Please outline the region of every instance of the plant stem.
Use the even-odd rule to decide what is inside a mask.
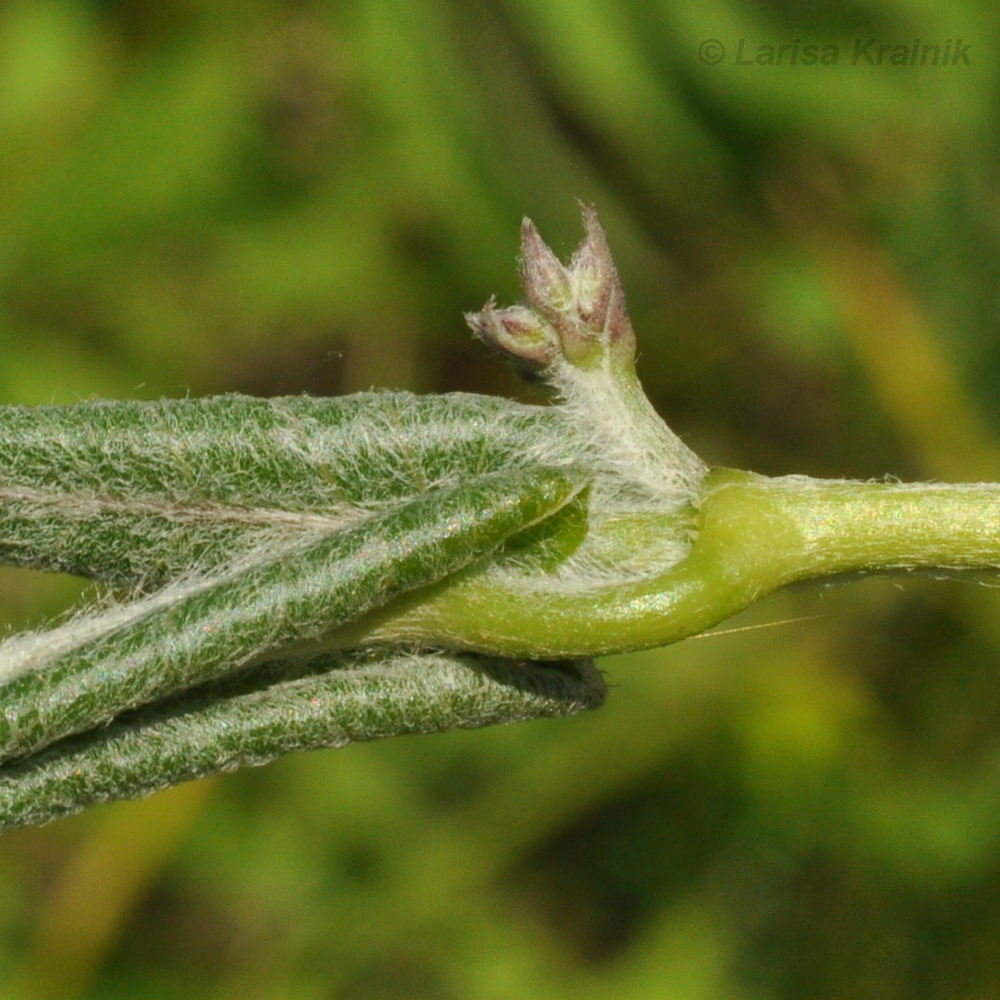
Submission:
[[[497,584],[480,575],[446,582],[431,592],[380,609],[332,637],[336,644],[382,641],[422,641],[431,635],[458,648],[535,657],[598,655],[667,644],[708,629],[776,589],[793,582],[842,575],[933,569],[956,570],[1000,570],[1000,484],[906,484],[816,480],[798,476],[771,478],[720,468],[707,476],[697,508],[697,538],[688,556],[661,575],[632,583],[565,592],[538,586],[537,578],[518,588],[516,579]]]

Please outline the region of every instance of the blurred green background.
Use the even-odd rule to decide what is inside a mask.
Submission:
[[[1000,478],[1000,115],[1000,21],[992,3],[727,3],[572,0],[271,2],[6,0],[0,10],[0,402],[23,403],[227,392],[336,394],[378,385],[540,397],[467,335],[460,315],[488,298],[515,299],[518,221],[527,213],[560,253],[581,237],[576,197],[597,204],[621,270],[641,346],[640,374],[657,407],[705,459],[774,474],[956,480]],[[994,587],[919,578],[783,593],[732,623],[753,628],[602,663],[614,687],[608,707],[588,717],[313,753],[0,839],[0,996],[3,1000],[99,998],[691,998],[995,998],[1000,993],[1000,596]],[[0,574],[0,616],[14,628],[51,617],[80,590],[79,582],[8,570]],[[968,47],[968,65],[852,65],[855,39]],[[768,44],[839,45],[837,65],[739,65],[740,38],[746,61]]]

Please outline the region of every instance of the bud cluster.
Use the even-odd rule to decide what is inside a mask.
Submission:
[[[562,264],[541,238],[531,220],[523,220],[521,232],[521,280],[529,304],[497,308],[492,297],[480,312],[466,315],[467,322],[481,339],[518,361],[545,368],[564,360],[576,367],[589,368],[607,357],[630,363],[634,357],[635,341],[621,285],[603,230],[592,206],[582,206],[586,235],[567,265]]]

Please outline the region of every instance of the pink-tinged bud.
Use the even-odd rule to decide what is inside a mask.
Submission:
[[[567,270],[541,238],[533,222],[525,217],[521,227],[521,272],[522,286],[531,304],[548,316],[551,312],[560,313],[570,307],[572,295],[570,277]]]
[[[570,267],[574,298],[580,318],[589,323],[598,320],[609,296],[611,283],[617,278],[607,245],[605,236],[592,207],[583,206],[584,219],[587,233],[586,237],[574,253]]]
[[[465,319],[476,335],[486,343],[515,360],[537,366],[547,366],[554,360],[559,348],[558,336],[555,331],[531,309],[523,306],[515,306],[499,309],[495,308],[495,299],[491,297],[479,313],[466,313]]]
[[[626,350],[631,358],[634,351],[634,335],[627,312],[623,289],[604,232],[594,208],[588,205],[581,205],[587,235],[574,254],[570,268],[570,276],[576,308],[582,325],[620,354]]]
[[[594,208],[581,205],[586,235],[567,265],[560,263],[529,220],[523,222],[521,274],[528,305],[499,309],[492,297],[480,312],[466,316],[475,333],[489,344],[510,356],[528,378],[539,374],[558,393],[567,421],[567,433],[583,444],[598,470],[594,489],[605,489],[598,502],[613,510],[620,501],[630,505],[642,495],[670,510],[689,504],[697,495],[707,467],[660,420],[643,393],[634,366],[635,342],[618,275]],[[613,489],[598,486],[603,476]]]
[[[468,322],[482,339],[514,358],[535,365],[549,365],[562,361],[578,367],[591,367],[603,356],[611,355],[615,363],[630,365],[634,357],[635,341],[618,275],[594,207],[582,205],[586,235],[567,265],[562,264],[540,236],[531,220],[523,220],[521,232],[521,278],[529,305],[497,310],[492,299],[480,313],[467,315]]]

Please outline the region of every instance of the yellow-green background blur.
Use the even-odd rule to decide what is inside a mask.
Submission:
[[[526,213],[561,254],[581,237],[576,198],[597,204],[619,263],[640,343],[640,375],[659,410],[707,461],[777,474],[955,480],[1000,478],[1000,20],[992,2],[839,4],[566,0],[140,2],[136,0],[6,0],[0,8],[0,403],[232,392],[340,394],[378,385],[540,397],[469,337],[460,316],[489,297],[516,298],[517,224]],[[738,626],[807,618],[603,661],[613,687],[606,709],[581,718],[312,753],[0,839],[0,998],[556,1000],[986,999],[1000,996],[1000,590],[921,578],[779,594],[739,619]],[[7,570],[0,575],[0,617],[15,628],[50,618],[79,592],[78,582]],[[853,65],[855,40],[952,45],[969,65]],[[768,45],[801,45],[794,65],[737,65],[740,39],[745,63]],[[803,65],[807,44],[840,46],[837,65]]]

